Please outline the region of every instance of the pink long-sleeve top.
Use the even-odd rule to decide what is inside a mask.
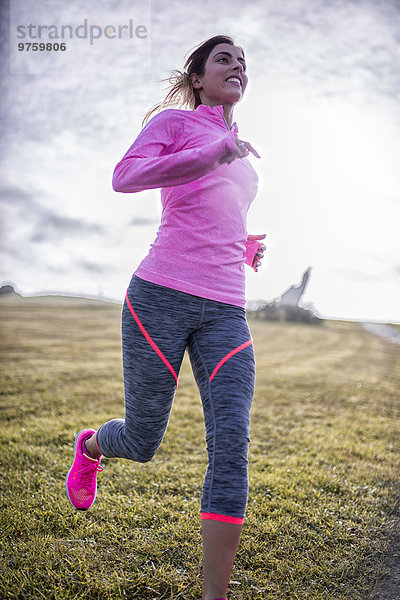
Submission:
[[[166,109],[151,118],[121,160],[114,169],[112,185],[115,192],[134,193],[148,189],[161,188],[162,216],[156,239],[134,273],[144,280],[202,297],[238,306],[245,307],[245,262],[251,265],[258,244],[247,242],[247,211],[257,192],[258,177],[248,158],[236,158],[229,164],[219,162],[222,157],[236,149],[235,136],[239,135],[236,122],[229,130],[223,116],[223,105],[212,106],[201,104],[194,110]]]

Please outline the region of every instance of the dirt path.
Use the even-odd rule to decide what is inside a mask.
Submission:
[[[374,600],[400,600],[400,517],[397,517],[394,523],[391,532],[391,538],[388,550],[388,559],[389,573],[380,588]],[[389,325],[380,323],[363,323],[363,327],[369,332],[379,336],[395,344],[400,344],[400,333]]]
[[[397,517],[391,530],[391,538],[388,549],[388,564],[389,572],[387,577],[383,582],[373,600],[399,600],[400,596],[400,518]]]
[[[393,343],[400,344],[400,333],[392,327],[386,324],[380,323],[373,323],[365,322],[361,325],[369,332],[379,336],[392,342]]]

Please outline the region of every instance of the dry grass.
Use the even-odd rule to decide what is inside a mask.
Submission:
[[[119,306],[74,298],[0,298],[3,363],[1,394],[2,425],[0,453],[1,467],[1,532],[0,595],[5,598],[32,599],[111,599],[118,598],[199,600],[201,593],[200,491],[206,464],[203,415],[197,390],[186,355],[166,439],[151,463],[143,464],[104,459],[97,500],[90,512],[74,512],[65,495],[64,480],[72,459],[74,434],[86,425],[96,427],[109,418],[123,415]],[[230,600],[308,600],[372,599],[385,570],[389,528],[397,509],[400,489],[399,426],[399,348],[373,336],[354,323],[326,322],[320,327],[249,320],[257,358],[257,386],[252,412],[252,437],[250,449],[250,492],[246,521],[230,587]]]

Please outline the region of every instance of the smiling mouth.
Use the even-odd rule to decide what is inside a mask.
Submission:
[[[236,86],[240,88],[241,90],[241,86],[242,87],[240,82],[238,82],[240,81],[236,79],[234,80],[225,80],[226,83],[235,85]]]

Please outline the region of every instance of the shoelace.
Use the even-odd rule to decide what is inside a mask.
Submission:
[[[94,471],[103,471],[103,467],[100,465],[95,463],[91,463],[83,466],[79,469],[79,480],[82,485],[88,485],[92,483],[93,479]]]

